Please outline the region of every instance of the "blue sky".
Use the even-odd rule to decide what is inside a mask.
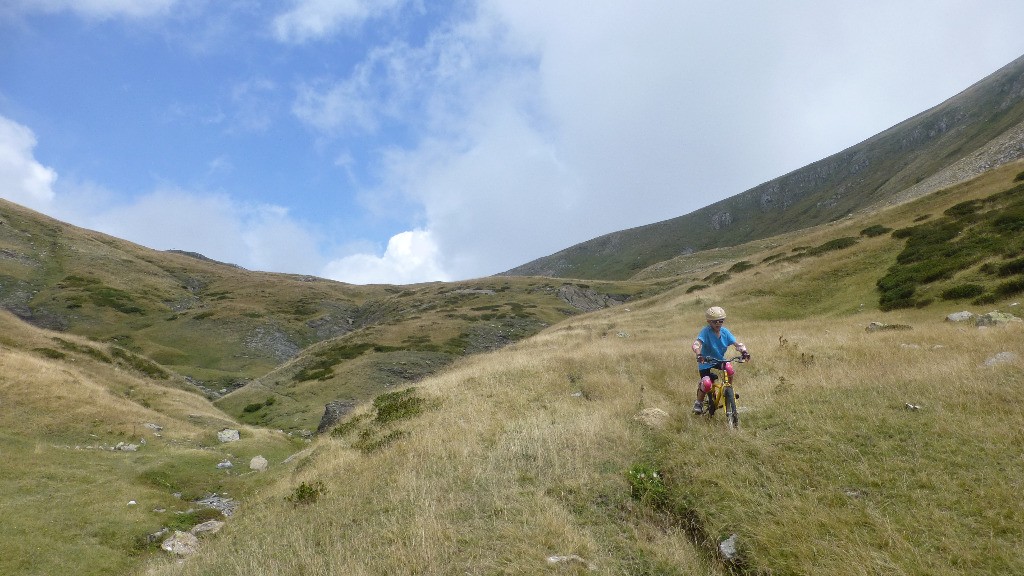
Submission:
[[[1011,1],[707,2],[682,1],[398,0],[0,0],[0,196],[70,223],[158,249],[185,249],[256,270],[308,274],[361,284],[459,280],[490,275],[606,233],[677,217],[830,155],[939,103],[1024,54],[1024,3]]]

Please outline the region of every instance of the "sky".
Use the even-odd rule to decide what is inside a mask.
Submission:
[[[187,250],[252,270],[312,275],[355,284],[405,284],[472,279],[493,275],[601,235],[681,216],[845,149],[942,102],[1024,54],[1024,2],[1013,0],[867,0],[861,2],[630,0],[0,0],[0,197],[72,224],[160,250]]]

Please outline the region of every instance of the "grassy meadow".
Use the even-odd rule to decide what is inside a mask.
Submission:
[[[859,232],[881,222],[893,230],[966,199],[962,195],[935,198],[752,245],[726,259],[708,255],[684,258],[677,273],[707,286],[693,291],[686,282],[672,292],[561,322],[514,346],[461,361],[412,389],[416,408],[389,419],[371,406],[316,444],[288,478],[277,484],[196,557],[180,565],[167,558],[151,565],[149,574],[631,574],[1007,574],[1024,572],[1024,509],[1017,500],[1024,480],[1022,429],[1024,422],[1024,322],[989,328],[944,320],[951,311],[1020,310],[1012,296],[982,305],[934,299],[918,307],[881,312],[875,281],[887,273],[903,246]],[[741,429],[731,433],[723,420],[691,415],[697,373],[688,348],[712,303],[730,311],[729,327],[752,349],[753,361],[739,367]],[[857,247],[816,252],[812,248],[849,235],[858,238]],[[739,557],[723,562],[717,544],[735,534]],[[1006,187],[1012,174],[995,184],[965,191],[982,197]],[[665,417],[648,425],[638,416],[653,408]],[[1014,354],[1006,364],[986,365],[1000,351]],[[772,264],[774,253],[807,255]],[[902,329],[867,331],[873,321]],[[758,265],[734,268],[743,258]]]
[[[1019,193],[1020,162],[962,186],[884,210],[853,215],[815,228],[725,250],[682,256],[645,271],[620,289],[637,298],[590,314],[567,314],[552,303],[558,282],[548,279],[494,279],[383,290],[396,299],[359,304],[363,313],[392,309],[381,323],[325,340],[213,404],[167,364],[155,364],[148,352],[157,342],[126,348],[122,340],[42,330],[0,314],[0,521],[0,573],[286,576],[410,574],[602,574],[614,575],[766,574],[1024,574],[1024,509],[1018,499],[1024,480],[1024,322],[984,328],[944,320],[953,311],[1018,313],[1020,293],[1001,288],[1016,281],[1017,236],[990,233],[992,224],[1016,226],[1012,205]],[[741,429],[690,414],[698,378],[689,346],[711,304],[726,307],[729,327],[750,348],[754,359],[737,369]],[[904,306],[883,310],[879,280],[892,273],[911,240],[894,232],[944,221],[955,208],[972,219],[942,250],[957,248],[957,239],[985,239],[991,249],[952,275],[916,279]],[[164,528],[184,530],[212,515],[193,501],[213,493],[231,496],[241,504],[222,532],[202,539],[199,553],[184,560],[168,556],[146,537]],[[308,440],[276,430],[288,418],[307,427],[342,389],[366,401],[333,431]],[[520,313],[548,326],[530,337],[506,337],[507,346],[466,356],[445,348],[492,344]],[[288,277],[284,296],[264,294],[264,304],[303,302],[302,281]],[[241,442],[221,445],[215,434],[226,426],[242,430]],[[228,316],[224,302],[205,293],[204,310]],[[738,556],[725,560],[718,544],[735,535]],[[247,469],[255,454],[271,461],[265,474]],[[362,381],[383,373],[396,378],[375,388]],[[142,444],[137,452],[110,450],[120,442]],[[986,209],[998,194],[1006,213]],[[234,293],[250,290],[239,271]],[[946,252],[936,250],[925,262],[940,262]],[[981,287],[968,293],[952,289],[967,283]],[[892,328],[869,332],[872,321]]]
[[[751,321],[744,304],[723,293],[711,296],[677,295],[569,321],[512,348],[473,358],[415,388],[424,410],[411,417],[377,425],[371,411],[351,431],[319,440],[288,479],[279,483],[198,556],[179,565],[169,559],[156,564],[149,574],[717,574],[733,569],[742,573],[921,574],[1020,573],[1024,568],[1024,509],[1015,502],[1024,477],[1021,443],[1024,325],[982,329],[947,323],[934,311],[854,315],[826,320]],[[750,346],[755,359],[739,368],[741,430],[730,433],[723,420],[691,416],[696,372],[687,348],[709,300],[728,305],[731,327]],[[657,469],[663,482],[638,495],[628,476],[631,469]],[[717,542],[737,534],[741,559],[729,567],[717,560]],[[644,408],[661,408],[668,417],[652,428],[635,419]],[[871,320],[907,323],[913,330],[866,332]],[[358,444],[366,432],[397,438],[368,450]],[[983,366],[998,350],[1017,353],[1016,361],[996,367]],[[294,497],[303,485],[320,487],[316,497],[297,504]],[[551,556],[577,557],[582,560],[550,563]]]

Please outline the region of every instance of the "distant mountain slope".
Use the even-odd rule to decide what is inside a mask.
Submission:
[[[506,276],[541,276],[592,279],[622,279],[631,277],[636,271],[683,254],[734,245],[828,222],[858,211],[915,197],[979,175],[985,171],[1024,156],[1024,57],[1021,57],[954,97],[863,142],[807,166],[689,214],[660,222],[604,235],[504,272]]]
[[[356,286],[315,277],[250,271],[191,252],[154,250],[67,224],[0,199],[0,307],[33,326],[81,336],[99,344],[112,346],[139,370],[162,380],[179,374],[235,417],[253,424],[292,429],[315,429],[329,401],[359,403],[394,385],[422,378],[464,355],[496,349],[536,333],[566,317],[668,289],[674,283],[593,283],[583,286],[530,278],[494,278],[442,284]]]

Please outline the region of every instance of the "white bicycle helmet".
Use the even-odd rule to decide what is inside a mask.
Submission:
[[[724,309],[718,306],[714,306],[707,309],[705,313],[706,320],[710,321],[715,320],[724,320],[726,317],[726,313]]]

